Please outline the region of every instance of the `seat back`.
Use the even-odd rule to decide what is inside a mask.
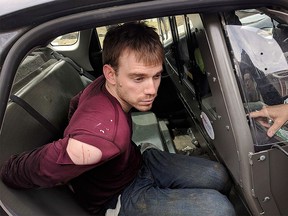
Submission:
[[[55,60],[46,49],[45,51],[36,51],[27,57],[32,61],[28,64],[38,64],[38,67],[32,72],[27,73],[26,69],[22,69],[25,74],[25,78],[17,80],[17,84],[13,85],[12,93],[27,103],[51,123],[55,127],[62,132],[66,125],[70,99],[85,87],[85,83],[82,77],[78,74],[77,70],[64,60]],[[16,190],[9,188],[0,181],[0,187],[1,195],[0,206],[6,211],[15,215],[89,215],[75,202],[72,192],[66,187],[59,187],[47,189]],[[6,111],[2,129],[0,135],[0,167],[11,155],[30,150],[50,142],[55,139],[55,135],[48,130],[24,109],[13,101],[9,101]]]
[[[78,73],[67,63],[61,60],[55,63],[43,71],[17,92],[14,94],[29,104],[57,128],[62,131],[65,127],[67,123],[67,114],[69,106],[69,102],[72,97],[85,87],[84,86]],[[7,107],[3,124],[0,136],[0,141],[1,149],[6,150],[0,152],[0,165],[11,155],[35,148],[51,141],[55,135],[50,132],[26,111],[13,101],[10,101]]]

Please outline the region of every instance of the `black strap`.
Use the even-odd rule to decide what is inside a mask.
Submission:
[[[64,57],[64,56],[54,51],[52,52],[52,56],[53,56],[58,60],[63,60],[70,64],[74,69],[76,69],[81,76],[85,76],[87,78],[91,80],[95,80],[95,77],[76,64],[76,63],[69,58],[68,57]]]
[[[11,95],[10,98],[10,99],[21,107],[26,111],[35,119],[50,132],[54,135],[58,136],[60,135],[60,131],[50,122],[43,116],[37,111],[29,104],[26,101],[19,97],[15,95]]]

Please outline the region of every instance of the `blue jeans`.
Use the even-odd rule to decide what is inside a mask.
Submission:
[[[229,178],[223,166],[216,162],[201,158],[175,154],[172,154],[154,149],[148,149],[143,154],[144,163],[142,167],[133,183],[124,190],[121,196],[121,208],[118,216],[184,216],[188,215],[195,216],[234,216],[235,214],[233,207],[225,195],[221,194],[219,191],[223,192],[229,183]]]

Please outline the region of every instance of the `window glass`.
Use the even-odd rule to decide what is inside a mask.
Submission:
[[[150,26],[154,27],[159,35],[162,42],[165,43],[170,39],[171,41],[171,30],[169,25],[169,21],[167,17],[162,17],[160,18],[154,18],[150,19],[142,20]],[[103,46],[103,42],[106,34],[109,29],[115,27],[120,24],[115,24],[113,25],[105,26],[96,28],[101,46],[102,48]]]
[[[106,34],[109,29],[113,27],[117,26],[117,24],[114,25],[104,26],[96,28],[98,35],[101,46],[103,49],[103,42]]]
[[[180,62],[183,69],[183,77],[186,79],[193,80],[192,70],[191,59],[190,61],[189,49],[191,49],[191,47],[188,48],[188,40],[187,29],[185,29],[185,18],[182,14],[182,16],[175,16],[177,28],[179,41],[178,42],[178,46]]]
[[[164,45],[167,41],[168,41],[172,39],[171,30],[168,17],[159,17],[161,18],[157,18],[157,23],[159,25],[155,26],[154,27],[158,29],[158,33]]]
[[[192,63],[192,72],[195,91],[198,96],[197,97],[200,102],[200,105],[206,109],[208,111],[215,117],[217,116],[214,102],[208,81],[207,77],[207,73],[204,61],[203,56],[199,47],[199,42],[196,35],[196,23],[201,23],[202,26],[202,22],[199,14],[190,14],[188,15],[187,16],[187,22],[190,33],[191,41],[189,45],[189,48],[191,53],[192,59],[191,57]],[[203,36],[202,39],[204,39]]]
[[[206,67],[203,59],[203,55],[199,47],[199,42],[196,36],[196,23],[201,23],[202,26],[202,22],[199,14],[189,14],[187,17],[192,40],[190,46],[193,47],[192,52],[192,56],[193,56],[192,60],[193,74],[195,86],[196,91],[198,95],[198,99],[200,100],[202,106],[207,110],[215,117],[217,116],[215,103],[214,102],[211,91],[208,81]]]
[[[238,79],[239,87],[242,94],[243,102],[246,111],[249,112],[261,109],[264,105],[274,105],[283,103],[287,103],[288,93],[288,66],[287,62],[288,52],[288,25],[281,20],[277,20],[262,12],[257,10],[241,10],[239,11],[228,12],[224,14],[224,20],[226,24],[226,30],[232,51],[231,53],[234,61]],[[255,146],[263,146],[288,140],[288,130],[286,126],[279,130],[273,138],[266,137],[266,128],[259,122],[255,121],[251,121],[251,130],[253,131]]]
[[[80,32],[72,32],[74,33],[69,33],[58,37],[51,42],[51,45],[54,46],[68,46],[73,45],[78,41],[79,33]]]
[[[196,34],[196,29],[194,24],[201,21],[199,14],[190,14],[188,15],[176,16],[176,21],[179,40],[178,45],[180,60],[181,65],[183,69],[183,80],[184,84],[188,86],[194,92],[197,99],[199,103],[200,109],[204,109],[214,116],[216,116],[216,112],[206,73],[205,65],[203,60],[203,56],[201,52]]]

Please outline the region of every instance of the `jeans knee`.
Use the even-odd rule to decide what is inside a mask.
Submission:
[[[226,196],[222,194],[217,191],[214,191],[213,195],[211,195],[211,202],[209,205],[211,209],[212,210],[211,215],[216,216],[235,216],[236,214],[234,208],[232,204]]]
[[[224,194],[228,194],[231,188],[232,184],[231,179],[226,168],[221,164],[219,163],[217,163],[214,167],[215,170],[214,171],[215,176],[214,181],[217,182],[218,182],[218,187],[219,185],[218,191],[219,191]]]

